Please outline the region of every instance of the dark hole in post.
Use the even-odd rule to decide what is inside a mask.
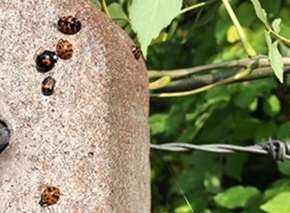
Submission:
[[[7,125],[4,121],[0,120],[0,153],[9,145],[10,135],[10,131]]]

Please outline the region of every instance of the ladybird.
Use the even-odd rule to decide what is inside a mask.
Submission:
[[[37,54],[36,59],[36,66],[38,71],[41,72],[47,72],[53,68],[58,59],[58,57],[56,53],[52,51],[46,50],[39,53]]]
[[[52,95],[54,91],[55,83],[56,83],[55,79],[49,76],[50,77],[47,77],[43,80],[42,85],[42,86],[41,90],[43,95],[48,96]]]
[[[75,34],[80,31],[82,26],[80,20],[77,18],[73,16],[62,16],[64,17],[60,17],[58,21],[57,26],[59,30],[60,31],[65,34]]]
[[[3,121],[0,121],[0,153],[9,145],[10,135],[10,131],[7,126]]]
[[[73,53],[73,47],[71,43],[67,40],[60,39],[57,44],[56,48],[56,52],[58,56],[62,59],[68,59],[72,57]]]
[[[142,55],[142,53],[139,47],[138,47],[134,45],[133,44],[131,51],[132,49],[132,52],[136,60],[137,59],[138,60]]]
[[[61,193],[60,194],[60,189],[56,187],[52,186],[47,186],[43,191],[41,194],[41,198],[39,202],[40,206],[45,207],[52,205],[57,203],[60,197]]]

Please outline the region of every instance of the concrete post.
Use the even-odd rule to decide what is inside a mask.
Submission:
[[[146,70],[142,59],[136,60],[131,50],[133,43],[123,31],[90,3],[85,0],[24,0],[1,0],[0,5],[0,121],[4,121],[10,130],[11,137],[9,146],[0,154],[0,212],[42,212],[79,213],[83,212],[118,213],[150,213],[149,159],[149,139],[147,119],[148,115],[148,98]],[[52,70],[46,73],[37,72],[33,56],[39,47],[54,51],[58,39],[68,39],[73,45],[74,51],[73,58],[66,60],[59,59]],[[66,35],[57,30],[56,24],[59,16],[75,15],[81,20],[82,28],[76,35]],[[56,204],[42,208],[39,203],[41,193],[47,186],[57,186],[61,193],[60,198]],[[41,83],[49,75],[56,80],[54,92],[52,96],[43,96],[41,92]]]

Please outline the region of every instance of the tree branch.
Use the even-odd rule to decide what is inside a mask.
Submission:
[[[168,76],[172,79],[176,79],[185,78],[193,75],[194,74],[208,72],[212,70],[220,69],[224,69],[225,72],[228,69],[241,68],[249,66],[255,62],[257,62],[257,67],[266,67],[270,66],[270,64],[269,59],[265,56],[259,56],[255,58],[248,58],[236,60],[234,60],[222,63],[214,64],[210,64],[192,67],[193,68],[188,68],[172,70],[163,70],[159,71],[155,70],[150,70],[149,73],[149,78],[152,79],[159,78],[164,76]],[[290,57],[284,57],[283,61],[285,65],[290,65]]]
[[[197,76],[181,80],[173,81],[165,88],[158,90],[158,92],[176,92],[181,91],[190,90],[202,87],[216,82],[228,78],[236,73],[238,71],[231,70],[231,71],[224,73],[218,73],[208,74],[200,76]],[[260,68],[254,69],[250,75],[249,76],[242,79],[239,79],[231,81],[230,83],[249,81],[264,78],[270,77],[274,76],[274,74],[271,68],[272,67],[262,67]],[[289,65],[284,68],[284,73],[286,74],[290,73],[290,65]]]

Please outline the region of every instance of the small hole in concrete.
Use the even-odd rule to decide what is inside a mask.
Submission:
[[[7,125],[4,121],[0,120],[0,153],[9,145],[10,135],[10,131]]]
[[[88,155],[89,157],[93,157],[94,156],[94,152],[89,152]]]

